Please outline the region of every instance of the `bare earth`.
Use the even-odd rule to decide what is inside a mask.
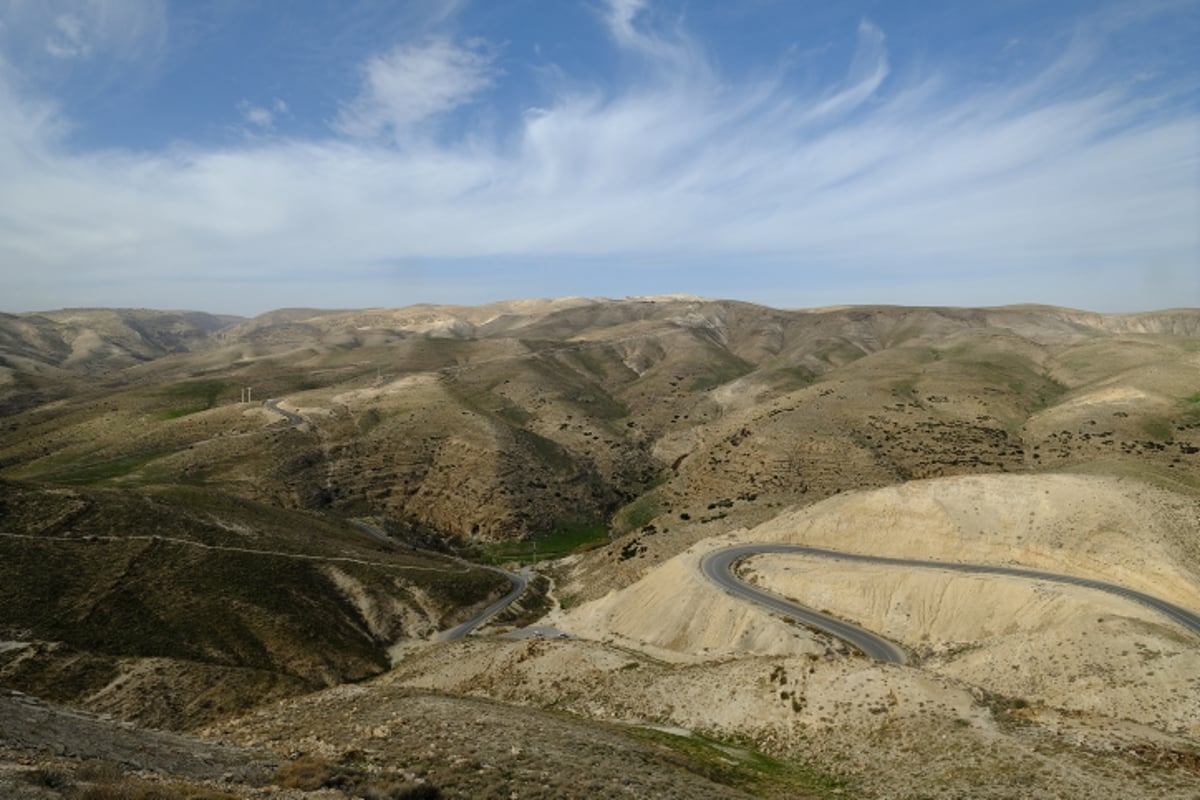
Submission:
[[[814,759],[868,787],[892,786],[904,796],[953,796],[962,789],[960,751],[978,775],[1013,774],[1012,784],[973,785],[972,797],[1082,796],[1123,786],[1134,796],[1193,796],[1200,787],[1196,745],[1200,732],[1200,641],[1144,608],[1112,595],[1059,585],[773,556],[751,559],[745,573],[764,587],[861,624],[903,644],[919,657],[912,666],[881,665],[837,654],[838,645],[722,592],[701,577],[698,557],[712,548],[742,542],[791,542],[882,555],[1024,566],[1106,579],[1151,592],[1187,607],[1197,607],[1200,559],[1194,529],[1198,506],[1164,490],[1122,479],[1068,475],[951,477],[833,498],[752,528],[714,537],[663,563],[627,588],[549,617],[545,622],[590,642],[464,643],[452,657],[430,654],[401,664],[386,681],[547,706],[605,719],[642,719],[750,739],[766,749]],[[1142,775],[1140,752],[1183,763],[1166,778]],[[909,768],[913,752],[929,759],[918,772]],[[1096,769],[1102,753],[1125,754]]]
[[[867,307],[794,311],[679,296],[614,300],[577,298],[361,311],[280,310],[249,320],[180,312],[77,310],[0,317],[0,797],[27,798],[288,798],[534,797],[1200,798],[1200,638],[1147,608],[1108,593],[1040,581],[779,555],[749,557],[736,567],[742,579],[895,640],[912,656],[904,666],[870,661],[837,640],[726,593],[702,576],[701,556],[734,543],[790,543],[877,556],[1021,567],[1112,582],[1200,611],[1200,309],[1109,315],[1037,306],[984,309]],[[503,580],[448,557],[531,559],[538,544],[537,593],[469,639],[437,644],[436,636],[504,594]],[[550,636],[498,636],[532,620]],[[366,518],[387,533],[369,536],[350,522]],[[12,688],[73,706],[56,709]]]

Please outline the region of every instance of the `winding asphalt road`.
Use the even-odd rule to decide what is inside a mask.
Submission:
[[[490,570],[506,577],[511,582],[511,589],[506,595],[491,604],[478,614],[451,629],[438,633],[433,640],[441,642],[464,637],[512,604],[526,590],[530,576],[530,567],[526,566],[520,574],[511,572],[492,566],[474,563],[458,558],[451,559],[468,568],[478,568]],[[386,544],[394,544],[393,540],[366,522],[359,520],[350,520],[351,525],[380,542]]]
[[[510,572],[494,567],[477,564],[470,564],[470,566],[488,569],[501,574],[508,578],[512,584],[511,590],[504,596],[490,605],[477,615],[455,627],[442,632],[435,637],[435,641],[446,641],[464,637],[514,602],[525,590],[529,582],[530,567],[526,566],[520,574]]]
[[[733,547],[709,553],[702,558],[701,567],[706,577],[732,594],[737,595],[834,636],[851,645],[869,657],[890,663],[905,663],[905,653],[899,646],[868,631],[845,621],[790,601],[778,595],[757,588],[737,578],[733,570],[738,561],[749,556],[774,553],[794,553],[811,548],[793,548],[787,545],[759,545],[753,544]]]
[[[264,402],[264,407],[285,417],[289,423],[289,427],[294,428],[298,427],[306,421],[301,415],[286,410],[279,407],[279,399],[269,399]]]
[[[394,547],[395,543],[391,538],[372,526],[360,520],[349,520],[350,525],[363,532],[380,543]]]
[[[728,591],[824,631],[846,642],[872,658],[893,663],[905,663],[905,653],[899,646],[864,629],[755,587],[737,578],[732,570],[738,561],[747,557],[766,554],[796,555],[906,568],[933,569],[967,573],[1018,577],[1038,581],[1068,584],[1111,593],[1138,603],[1162,614],[1195,634],[1200,635],[1200,615],[1151,595],[1108,582],[1016,567],[954,563],[856,554],[798,545],[776,544],[751,544],[732,547],[706,554],[700,562],[704,576]]]

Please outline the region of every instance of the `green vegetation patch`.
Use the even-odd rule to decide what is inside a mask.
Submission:
[[[58,483],[72,485],[89,485],[124,477],[158,459],[179,451],[180,448],[168,448],[131,455],[98,463],[77,466],[54,476],[53,480]]]
[[[217,405],[218,398],[230,386],[226,382],[214,380],[194,380],[171,385],[160,390],[159,395],[171,399],[173,403],[182,403],[161,413],[164,419],[173,419],[213,408]]]
[[[642,528],[663,512],[662,506],[657,494],[653,491],[644,494],[618,511],[614,516],[613,530],[619,535]]]
[[[512,401],[500,395],[497,400],[497,407],[495,410],[496,415],[505,421],[515,426],[519,427],[523,426],[534,418],[534,415],[522,408]]]
[[[848,785],[845,781],[829,774],[815,766],[796,759],[777,759],[757,751],[741,742],[731,743],[696,734],[682,735],[650,728],[632,728],[631,732],[635,738],[653,747],[665,763],[701,776],[713,782],[742,790],[758,797],[769,798],[820,798],[844,796]]]
[[[1172,441],[1174,433],[1174,427],[1169,420],[1159,418],[1148,418],[1140,421],[1139,425],[1143,432],[1144,432],[1154,440],[1162,442],[1168,442]]]
[[[860,359],[868,354],[864,349],[856,344],[842,337],[838,337],[822,342],[820,347],[814,350],[812,355],[830,365],[836,368]]]
[[[547,535],[533,539],[492,543],[484,546],[482,556],[483,562],[494,564],[523,560],[539,560],[559,558],[580,550],[589,549],[609,541],[609,533],[605,523],[594,521],[561,522]]]
[[[1193,394],[1183,398],[1185,402],[1196,404],[1200,404],[1200,391]]]
[[[594,353],[582,347],[576,350],[570,351],[569,358],[575,361],[585,370],[589,373],[602,380],[607,379],[608,373],[603,360]]]
[[[707,362],[705,372],[694,379],[688,388],[689,393],[694,393],[707,391],[746,375],[754,369],[753,365],[729,353],[721,351],[714,351],[713,358]]]
[[[802,388],[810,385],[816,380],[816,375],[811,369],[801,366],[789,366],[773,370],[768,374],[776,388],[784,390]]]

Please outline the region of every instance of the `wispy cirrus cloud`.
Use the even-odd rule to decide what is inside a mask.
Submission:
[[[491,58],[480,46],[460,45],[444,38],[435,38],[419,43],[398,45],[387,53],[370,58],[363,69],[363,87],[359,95],[343,107],[334,124],[338,131],[351,137],[402,139],[421,126],[469,102],[492,83],[493,77]]]
[[[61,14],[55,18],[54,23],[56,30],[51,36],[47,37],[45,44],[46,51],[51,55],[58,58],[71,58],[88,57],[91,53],[91,47],[84,37],[84,25],[80,17],[74,14]]]
[[[872,97],[879,89],[889,74],[889,68],[884,34],[879,28],[866,19],[859,24],[857,49],[850,67],[845,86],[819,102],[809,112],[810,119],[817,120],[850,112]]]
[[[1070,49],[1057,59],[986,87],[963,85],[950,64],[901,81],[893,72],[885,31],[864,19],[840,80],[800,90],[784,71],[738,80],[722,74],[678,21],[660,33],[641,2],[613,0],[603,23],[616,47],[652,65],[632,83],[615,86],[578,78],[521,116],[512,130],[439,137],[438,120],[469,107],[503,77],[488,46],[428,35],[365,60],[359,93],[345,102],[327,138],[267,137],[220,148],[180,145],[167,152],[67,152],[52,132],[67,123],[52,105],[0,88],[0,191],[18,201],[0,204],[0,262],[5,284],[29,306],[76,286],[75,304],[130,302],[104,294],[120,286],[156,287],[163,297],[186,286],[191,305],[238,312],[291,304],[361,305],[429,299],[451,301],[549,293],[635,294],[649,274],[659,287],[796,304],[834,302],[1060,302],[1105,309],[1200,304],[1198,117],[1195,109],[1163,93],[1149,98],[1127,83],[1104,80],[1100,39]],[[265,130],[274,118],[270,108],[248,105],[245,115]],[[497,275],[471,265],[481,264],[505,265]],[[231,306],[231,287],[239,286],[242,305]]]
[[[0,32],[6,34],[4,44],[10,48],[34,47],[56,60],[87,61],[101,55],[114,60],[127,62],[158,56],[167,44],[167,17],[165,0],[144,0],[134,3],[123,0],[46,0],[31,3],[26,0],[0,0],[0,19],[7,21]]]

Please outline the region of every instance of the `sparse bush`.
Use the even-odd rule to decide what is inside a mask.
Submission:
[[[106,784],[87,787],[79,796],[81,800],[133,800],[133,795],[120,785]]]
[[[35,769],[25,773],[26,780],[34,785],[56,790],[63,790],[71,787],[72,781],[68,774],[60,770],[45,767]]]
[[[283,788],[298,789],[304,791],[313,791],[323,788],[338,788],[347,786],[351,781],[351,771],[344,767],[338,767],[322,759],[307,757],[302,757],[297,760],[281,764],[276,771],[275,779]]]
[[[129,779],[115,783],[97,784],[86,788],[76,796],[80,800],[237,800],[237,795],[180,784],[161,785]]]
[[[623,546],[620,552],[619,560],[624,561],[640,555],[647,551],[647,547],[641,543],[640,539],[634,539]]]
[[[77,776],[80,780],[97,783],[115,783],[123,779],[125,773],[121,766],[113,762],[96,759],[92,759],[84,762],[77,771]]]
[[[427,784],[416,784],[395,780],[383,782],[377,781],[356,790],[355,794],[363,800],[440,800],[441,796],[440,790],[435,786]]]
[[[394,795],[394,800],[440,800],[441,795],[440,790],[431,785],[424,784],[410,787],[403,790],[398,794]]]

